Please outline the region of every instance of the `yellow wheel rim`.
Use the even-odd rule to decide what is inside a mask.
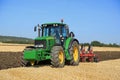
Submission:
[[[64,55],[62,51],[60,51],[59,54],[59,59],[61,64],[62,64],[64,59]]]
[[[30,61],[31,65],[34,66],[35,61]]]
[[[78,59],[78,49],[75,45],[74,49],[73,54],[74,61],[77,61]]]

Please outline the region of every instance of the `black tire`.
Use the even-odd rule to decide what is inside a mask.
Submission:
[[[23,54],[21,55],[21,59],[20,63],[21,61],[21,66],[23,67],[27,67],[32,65],[31,64],[30,61],[28,61],[23,58]],[[31,50],[35,48],[34,46],[27,46],[24,50],[23,52],[26,50]],[[36,62],[36,60],[34,64],[38,63]]]
[[[75,41],[74,40],[69,50],[70,55],[71,59],[70,61],[70,65],[78,65],[80,60],[80,54],[79,47],[79,43]],[[77,59],[74,58],[75,51],[74,48],[76,48],[78,50],[77,55]]]
[[[23,56],[21,56],[21,66],[24,67],[32,65],[30,63],[30,62],[23,59]]]
[[[52,52],[51,55],[51,63],[53,67],[61,67],[59,68],[64,67],[65,61],[65,55],[62,47],[60,46],[54,46],[51,51]],[[60,55],[62,55],[61,58],[63,59],[60,59]]]
[[[90,62],[88,58],[86,58],[86,62]]]
[[[99,62],[98,56],[97,58],[95,55],[94,60],[94,62]]]

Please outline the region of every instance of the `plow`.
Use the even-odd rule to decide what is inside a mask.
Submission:
[[[98,55],[94,54],[93,49],[93,47],[92,46],[88,46],[88,48],[86,52],[85,47],[86,46],[82,45],[80,51],[81,51],[80,54],[80,62],[99,62],[99,60]]]

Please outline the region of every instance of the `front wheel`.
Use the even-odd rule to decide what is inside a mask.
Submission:
[[[69,50],[71,59],[70,62],[71,65],[78,65],[79,63],[80,57],[79,46],[78,42],[74,41],[73,41],[72,45]]]
[[[30,66],[30,62],[25,60],[24,60],[23,56],[21,56],[21,59],[20,63],[22,67]]]
[[[65,61],[65,55],[62,47],[60,46],[54,46],[51,51],[52,52],[51,55],[51,63],[53,67],[64,67]]]

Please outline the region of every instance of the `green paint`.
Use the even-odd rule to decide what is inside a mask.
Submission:
[[[33,49],[34,50],[25,50],[24,53],[24,59],[27,60],[39,60],[38,56],[37,55],[37,50]]]
[[[51,40],[55,38],[51,36],[45,36],[43,37],[38,37],[34,39],[36,40]]]
[[[33,60],[37,60],[38,61],[50,59],[51,48],[54,46],[55,42],[55,41],[54,37],[38,37],[34,39],[39,41],[40,40],[46,40],[46,48],[45,49],[39,48],[34,49],[30,50],[25,50],[24,53],[24,59],[26,60],[30,60],[28,61]]]
[[[46,51],[47,50],[38,49],[34,49],[32,50],[28,50],[24,51],[24,59],[27,60],[37,60],[38,61],[50,59],[50,52]]]
[[[64,48],[65,46],[65,51],[66,59],[68,60],[72,59],[70,57],[69,49],[69,45],[72,38],[70,37],[65,41]]]

